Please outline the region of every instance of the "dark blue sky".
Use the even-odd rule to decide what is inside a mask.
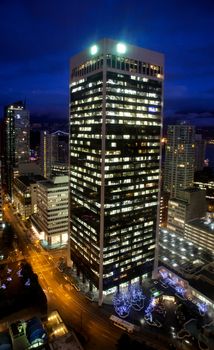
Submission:
[[[214,0],[208,0],[103,0],[14,0],[0,0],[0,116],[3,116],[3,106],[16,100],[27,98],[28,107],[34,117],[54,117],[67,118],[68,108],[69,58],[76,53],[88,47],[97,40],[106,37],[126,41],[133,44],[165,53],[165,115],[169,117],[181,116],[193,119],[193,123],[212,125],[214,121],[214,33]]]

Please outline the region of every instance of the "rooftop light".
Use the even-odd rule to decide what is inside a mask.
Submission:
[[[117,46],[117,52],[121,54],[124,54],[126,51],[126,45],[122,43],[118,43]]]
[[[90,49],[90,53],[93,55],[97,54],[98,50],[98,46],[97,45],[93,45]]]

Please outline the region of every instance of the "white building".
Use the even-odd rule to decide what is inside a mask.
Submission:
[[[68,176],[60,176],[52,179],[39,182],[37,188],[37,213],[32,216],[32,227],[40,239],[47,248],[52,248],[59,247],[66,244],[68,239]]]

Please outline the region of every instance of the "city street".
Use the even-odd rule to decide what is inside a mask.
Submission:
[[[84,348],[87,350],[98,349],[106,350],[115,349],[115,345],[123,331],[114,326],[109,320],[110,313],[106,306],[99,308],[97,304],[92,302],[87,299],[79,292],[74,289],[67,281],[64,275],[58,270],[57,265],[58,258],[54,259],[53,255],[42,248],[38,242],[32,242],[27,235],[28,230],[25,225],[13,212],[10,206],[6,204],[4,212],[5,219],[10,223],[16,234],[18,239],[19,250],[22,251],[22,256],[28,260],[32,266],[35,273],[38,275],[39,281],[47,297],[49,311],[57,309],[68,327],[71,327],[85,338]],[[136,336],[139,338],[146,340],[151,343],[150,336],[147,334],[142,338],[142,334]],[[159,349],[165,349],[164,345],[159,345]],[[159,343],[157,339],[154,342],[152,338],[153,343]]]

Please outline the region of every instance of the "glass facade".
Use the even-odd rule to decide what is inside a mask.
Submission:
[[[91,70],[87,72],[87,63],[81,63],[77,68],[73,66],[70,88],[70,245],[71,259],[77,267],[92,283],[96,288],[106,290],[130,281],[152,270],[154,259],[156,219],[159,185],[160,140],[162,117],[162,77],[155,76],[151,67],[146,74],[139,74],[139,61],[105,53],[101,56],[92,59]],[[162,66],[156,65],[158,74],[162,73]],[[78,77],[79,67],[83,67],[83,75]],[[135,73],[131,61],[136,62],[137,67]],[[111,46],[116,42],[111,41]]]
[[[194,176],[195,154],[195,127],[184,123],[179,125],[168,125],[167,136],[166,157],[165,161],[164,184],[164,190],[170,193],[171,198],[174,198],[186,200],[186,195],[184,191],[187,188],[193,187]]]
[[[30,147],[29,138],[30,132],[29,111],[26,110],[23,101],[19,101],[6,107],[5,106],[4,129],[4,137],[5,141],[4,146],[5,147],[4,152],[4,182],[6,185],[6,190],[12,198],[12,186],[15,168],[16,170],[21,163],[26,163],[29,161]]]

